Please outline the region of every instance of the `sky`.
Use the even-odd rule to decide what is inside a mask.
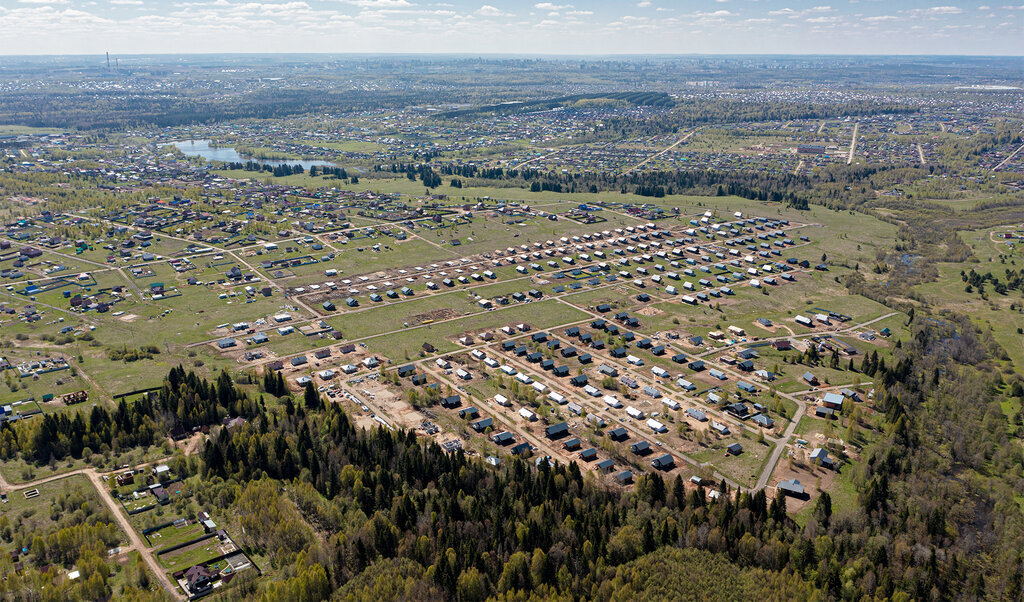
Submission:
[[[542,2],[494,0],[269,0],[0,0],[0,55],[45,54],[113,54],[256,52],[548,54],[957,54],[1024,55],[1024,4],[1005,4],[1006,0],[963,2],[956,0],[581,0]]]

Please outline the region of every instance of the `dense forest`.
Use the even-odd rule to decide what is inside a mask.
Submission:
[[[441,97],[427,92],[419,93],[352,90],[320,89],[247,90],[228,95],[203,89],[181,89],[172,94],[164,92],[124,92],[88,90],[39,91],[33,90],[5,92],[4,102],[0,107],[0,124],[16,124],[21,126],[71,128],[87,130],[121,129],[144,125],[163,127],[197,123],[214,123],[238,119],[273,119],[314,112],[341,112],[403,107],[410,103],[443,101]]]
[[[191,372],[187,373],[179,366],[171,370],[162,387],[153,398],[147,395],[131,403],[122,399],[113,411],[97,404],[89,410],[56,414],[48,413],[37,420],[15,423],[5,422],[0,429],[0,459],[7,460],[20,456],[26,460],[41,464],[71,458],[82,458],[86,453],[124,450],[139,446],[146,447],[157,443],[175,428],[185,433],[195,427],[217,424],[227,416],[254,416],[259,410],[259,401],[252,400],[239,390],[226,372],[221,372],[217,381],[212,384]]]
[[[714,170],[690,171],[647,170],[623,174],[604,172],[562,173],[529,169],[482,168],[475,165],[441,164],[436,171],[427,165],[396,164],[388,166],[377,166],[375,170],[405,173],[411,180],[418,176],[428,187],[440,184],[437,174],[471,179],[470,184],[480,186],[514,186],[528,188],[533,192],[552,191],[564,193],[611,191],[658,198],[675,194],[689,194],[707,196],[735,195],[748,199],[783,203],[803,209],[814,203],[838,209],[853,207],[875,198],[874,190],[889,187],[894,183],[927,176],[930,171],[920,168],[878,165],[864,166],[831,165],[809,174],[780,174]]]
[[[204,448],[199,469],[208,483],[238,484],[224,504],[245,524],[249,544],[281,565],[299,566],[289,582],[274,585],[272,599],[285,599],[297,589],[354,596],[479,599],[490,596],[619,599],[626,597],[693,597],[692,580],[678,577],[696,575],[712,591],[746,591],[751,597],[860,599],[865,596],[896,599],[1019,599],[1022,593],[1024,528],[1014,497],[1024,485],[1021,448],[1008,442],[1008,425],[994,396],[1005,385],[988,360],[998,350],[965,319],[944,320],[912,319],[912,337],[900,345],[892,366],[875,366],[882,439],[868,448],[854,478],[861,493],[855,508],[834,513],[828,493],[817,494],[812,518],[802,528],[786,515],[786,499],[714,486],[727,494],[714,502],[678,479],[666,483],[658,474],[641,476],[633,491],[623,495],[607,490],[572,464],[552,467],[517,459],[498,469],[418,440],[412,432],[356,429],[341,408],[309,397],[297,405],[288,398],[280,410],[260,412],[243,427],[219,431]],[[267,500],[272,500],[274,521],[266,522]],[[291,484],[282,491],[274,482]]]
[[[212,384],[176,366],[155,396],[117,407],[2,428],[4,454],[18,450],[33,460],[81,454],[84,449],[143,444],[170,428],[216,424],[228,416],[244,416],[248,421],[232,429],[217,429],[197,458],[178,457],[174,470],[203,481],[197,500],[237,519],[243,529],[240,540],[253,552],[285,570],[281,579],[263,585],[248,583],[227,592],[237,598],[261,591],[269,600],[326,599],[331,596],[478,599],[544,597],[611,599],[693,597],[695,583],[707,597],[782,598],[1019,599],[1024,585],[1024,525],[1015,498],[1024,486],[1024,453],[1008,439],[1013,430],[998,405],[997,393],[1022,388],[1004,381],[992,361],[1000,349],[967,320],[947,315],[942,321],[911,317],[911,336],[899,345],[893,362],[871,365],[879,391],[876,403],[881,439],[866,449],[853,477],[860,494],[855,507],[834,511],[828,493],[816,494],[811,517],[802,526],[787,515],[785,497],[769,497],[763,492],[731,491],[724,482],[707,486],[724,493],[717,501],[678,478],[666,482],[659,474],[642,475],[625,495],[608,489],[573,464],[550,466],[517,458],[498,468],[420,440],[412,431],[358,430],[338,404],[325,403],[312,388],[295,401],[276,376],[263,378],[257,386],[280,402],[268,405],[250,397],[223,372]],[[29,545],[42,558],[63,562],[87,551],[74,541],[114,537],[100,521]]]
[[[666,92],[606,92],[602,93],[580,94],[544,99],[531,100],[520,102],[490,105],[443,112],[438,117],[449,118],[475,116],[483,114],[509,114],[550,109],[584,101],[608,100],[617,101],[634,106],[673,107],[676,103]]]
[[[150,600],[160,599],[148,592],[151,582],[149,577],[135,560],[121,566],[107,564],[107,550],[118,545],[123,536],[109,512],[95,496],[91,486],[83,480],[76,483],[65,481],[64,490],[50,501],[49,507],[24,509],[16,514],[9,511],[0,516],[0,537],[5,553],[0,555],[0,598],[11,601],[50,600],[94,600],[109,599],[116,592],[121,599]],[[54,565],[74,566],[81,574],[78,580],[65,579],[61,571],[55,570]]]

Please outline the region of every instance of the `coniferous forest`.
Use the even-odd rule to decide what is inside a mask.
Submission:
[[[267,592],[268,599],[389,598],[477,600],[487,598],[642,599],[733,596],[781,599],[1019,599],[1022,589],[1021,553],[1024,527],[1011,505],[1020,490],[1021,452],[1006,444],[1006,427],[988,393],[998,377],[986,364],[987,343],[964,323],[940,324],[923,320],[913,323],[913,338],[901,343],[895,364],[876,367],[885,417],[885,436],[869,448],[855,477],[860,491],[857,510],[834,514],[828,493],[816,499],[812,518],[801,528],[786,513],[786,498],[732,490],[724,483],[713,485],[727,493],[716,501],[678,479],[666,481],[656,474],[642,476],[630,493],[611,492],[573,465],[548,466],[518,459],[497,468],[421,441],[412,432],[356,429],[342,408],[308,393],[296,401],[288,394],[273,409],[234,386],[225,373],[213,384],[175,367],[153,403],[137,403],[112,415],[98,409],[64,422],[39,422],[38,434],[4,428],[5,442],[15,436],[36,454],[76,454],[85,446],[139,444],[173,427],[214,423],[229,415],[249,418],[242,427],[218,430],[196,458],[178,457],[177,468],[204,482],[203,500],[236,517],[253,552],[288,570]],[[278,393],[276,378],[261,382],[261,396]],[[956,475],[969,473],[982,482],[969,484]],[[987,569],[972,559],[989,557]],[[247,595],[243,586],[231,595]]]
[[[855,477],[860,493],[856,509],[834,514],[829,493],[820,493],[808,523],[801,527],[786,513],[786,497],[732,490],[724,483],[713,485],[725,494],[715,501],[677,478],[668,482],[655,473],[640,477],[634,489],[624,494],[606,489],[574,464],[550,466],[517,459],[498,468],[422,441],[411,431],[356,428],[339,404],[326,403],[311,389],[297,401],[289,394],[269,410],[262,396],[279,394],[277,378],[263,379],[258,400],[240,389],[225,372],[212,384],[176,366],[152,401],[119,406],[114,414],[98,408],[66,420],[40,420],[34,429],[3,428],[5,450],[15,444],[35,455],[72,456],[89,446],[145,444],[173,428],[213,424],[230,415],[248,418],[241,427],[217,430],[197,457],[177,456],[175,469],[205,483],[200,501],[237,518],[251,552],[286,570],[264,594],[267,599],[389,598],[478,600],[487,598],[632,599],[723,598],[820,599],[1021,599],[1024,528],[1013,506],[1021,485],[1021,451],[1007,444],[1007,427],[989,393],[999,376],[987,366],[988,344],[966,321],[952,323],[912,322],[913,337],[900,345],[895,364],[875,367],[885,418],[885,435],[868,449]],[[243,584],[228,594],[243,597],[253,591]]]

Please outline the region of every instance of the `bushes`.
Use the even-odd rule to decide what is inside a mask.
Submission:
[[[116,361],[133,362],[144,359],[152,359],[152,357],[161,353],[156,345],[144,345],[138,348],[128,348],[126,345],[119,349],[116,348],[108,349],[107,354],[109,360]]]

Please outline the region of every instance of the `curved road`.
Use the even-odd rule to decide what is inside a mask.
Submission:
[[[87,477],[131,544],[121,548],[122,553],[133,550],[138,552],[165,591],[175,600],[185,600],[186,598],[177,585],[169,577],[165,569],[159,564],[153,551],[144,541],[129,521],[123,510],[110,493],[102,478],[106,473],[102,473],[93,468],[85,468],[54,475],[21,484],[10,484],[0,473],[0,487],[6,493],[25,490],[77,475],[83,475]],[[141,468],[167,460],[169,456],[138,467]]]

